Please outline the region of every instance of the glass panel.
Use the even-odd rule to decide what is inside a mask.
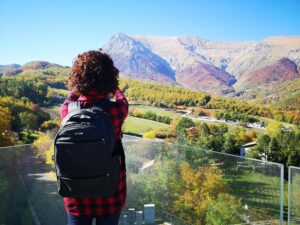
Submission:
[[[280,224],[280,216],[282,211],[281,198],[281,186],[283,171],[282,165],[223,154],[180,145],[170,144],[158,141],[125,136],[123,141],[127,159],[128,197],[126,206],[119,224],[130,225],[129,221],[135,221],[136,225],[141,224],[143,220],[153,221],[157,224],[189,225],[194,224],[249,224],[254,221],[259,221],[264,224]],[[34,146],[26,145],[0,148],[0,224],[13,225],[29,225],[33,224],[54,225],[66,224],[66,215],[62,198],[58,195],[55,175],[50,164],[53,151],[52,143],[39,143]],[[297,189],[293,186],[295,181],[292,186],[295,194]]]
[[[166,143],[137,138],[124,142],[127,159],[128,193],[127,208],[134,208],[138,210],[143,210],[143,204],[155,204],[156,219],[173,224],[170,220],[175,221],[177,217],[179,221],[195,224],[236,224],[251,223],[260,221],[265,224],[280,224],[282,216],[282,190],[283,166],[279,164],[250,159],[204,150],[197,148]],[[217,213],[224,215],[216,217]],[[219,218],[218,222],[215,218]],[[183,222],[175,222],[181,224]]]
[[[40,224],[44,225],[62,224],[66,224],[66,217],[62,198],[56,194],[57,187],[55,175],[52,167],[46,165],[45,160],[46,153],[53,154],[50,148],[52,143],[39,143],[34,146],[30,145],[23,145],[10,147],[0,148],[0,199],[0,224],[11,225],[33,225]]]
[[[292,225],[299,225],[300,223],[300,168],[296,167],[289,167],[289,213],[289,224]]]

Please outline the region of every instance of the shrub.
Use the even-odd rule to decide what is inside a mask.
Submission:
[[[156,135],[154,131],[147,131],[149,132],[145,132],[143,135],[143,138],[148,138],[152,139],[156,138]]]
[[[241,216],[243,209],[239,200],[235,197],[229,194],[225,193],[220,193],[222,194],[219,194],[216,200],[212,201],[208,204],[206,214],[206,219],[205,217],[206,224],[215,225],[225,225],[238,224],[243,222]]]

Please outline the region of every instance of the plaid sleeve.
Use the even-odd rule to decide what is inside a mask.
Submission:
[[[70,91],[67,97],[61,107],[59,112],[62,119],[63,118],[68,114],[68,104],[71,102],[77,101],[79,97],[80,96],[78,96],[71,92]]]
[[[115,98],[118,114],[118,120],[120,120],[121,124],[124,121],[128,114],[128,102],[126,98],[122,92],[122,91],[118,89],[115,94]]]

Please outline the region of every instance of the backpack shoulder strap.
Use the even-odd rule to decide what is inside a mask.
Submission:
[[[113,102],[108,99],[104,99],[102,100],[101,100],[92,106],[94,108],[99,108],[103,110],[104,111],[105,111],[112,106]]]
[[[68,105],[68,113],[70,113],[76,110],[77,110],[81,109],[80,102],[78,101],[74,101],[76,102],[70,102]]]

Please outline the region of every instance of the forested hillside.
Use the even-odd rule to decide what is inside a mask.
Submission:
[[[182,88],[156,84],[152,83],[144,83],[126,79],[121,79],[121,86],[126,90],[126,94],[130,101],[135,101],[162,107],[166,107],[187,106],[185,107],[201,106],[208,109],[225,110],[230,113],[241,114],[264,117],[276,120],[280,122],[286,122],[298,125],[300,124],[300,115],[291,110],[282,110],[278,107],[276,108],[270,105],[265,105],[254,103],[249,103],[246,101],[241,101],[213,96],[205,93]],[[223,118],[226,116],[223,113]]]
[[[300,117],[297,104],[299,95],[297,91],[298,82],[290,82],[286,88],[277,90],[282,94],[272,101],[268,101],[261,105],[258,101],[235,100],[228,98],[219,97],[199,91],[154,83],[149,83],[121,78],[120,85],[131,104],[130,117],[125,124],[127,134],[136,132],[147,137],[155,137],[164,138],[168,141],[175,141],[180,143],[194,145],[204,148],[238,155],[240,146],[251,141],[258,141],[258,146],[248,156],[260,158],[262,154],[262,149],[270,148],[270,155],[276,145],[278,153],[272,160],[288,165],[295,165],[299,163],[293,160],[299,153],[296,147],[299,137],[299,131],[297,127],[300,123]],[[31,62],[15,69],[11,68],[2,71],[2,77],[0,81],[0,106],[3,122],[0,142],[1,146],[22,143],[29,143],[45,132],[58,128],[59,122],[56,117],[50,118],[50,114],[57,114],[59,105],[66,96],[67,92],[66,85],[69,69],[58,65],[45,62]],[[200,116],[219,119],[224,124],[217,124],[192,121]],[[168,115],[168,110],[183,110],[192,113],[190,118],[184,118],[179,114],[174,117]],[[250,129],[247,124],[258,123],[263,127],[267,127],[267,131]],[[144,111],[134,106],[135,104],[145,106],[148,110]],[[287,89],[295,90],[294,95],[288,95]],[[135,125],[140,124],[141,131],[137,131]],[[162,109],[156,111],[152,109]],[[272,132],[277,134],[275,137]]]

